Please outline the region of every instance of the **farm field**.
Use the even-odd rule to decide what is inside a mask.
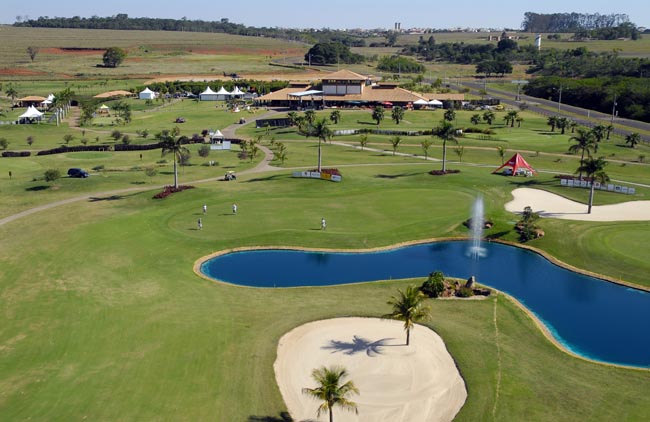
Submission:
[[[368,134],[368,146],[359,149],[360,135],[338,135],[322,145],[323,166],[341,170],[342,183],[292,178],[292,171],[316,168],[318,139],[299,134],[296,128],[255,128],[253,120],[267,116],[285,117],[287,110],[229,112],[222,103],[181,100],[147,102],[127,98],[133,112],[131,123],[117,123],[114,116],[98,117],[85,127],[68,124],[1,125],[0,137],[9,140],[8,151],[31,151],[30,157],[0,158],[0,239],[0,316],[0,420],[194,421],[207,420],[254,422],[289,421],[273,372],[277,343],[283,334],[307,321],[344,316],[380,316],[390,311],[386,301],[398,290],[425,280],[387,280],[343,286],[278,289],[245,288],[204,280],[191,270],[196,260],[216,251],[238,247],[269,246],[345,249],[384,247],[414,240],[470,236],[463,225],[478,194],[484,196],[486,214],[495,224],[484,235],[517,243],[514,226],[519,217],[503,209],[517,187],[544,189],[587,204],[589,190],[561,188],[555,174],[575,174],[580,157],[567,153],[572,132],[551,131],[545,118],[524,110],[520,127],[506,127],[501,110],[492,125],[470,123],[471,116],[483,111],[457,111],[454,126],[492,130],[491,134],[467,133],[447,145],[447,166],[461,173],[435,177],[428,172],[442,168],[442,141],[429,135],[404,136],[394,155],[390,135]],[[441,335],[467,384],[468,398],[455,421],[483,420],[578,421],[643,420],[650,412],[648,372],[608,366],[573,358],[552,344],[523,310],[504,294],[496,294],[484,301],[426,300],[434,317],[425,324]],[[0,26],[0,32],[14,38],[0,46],[0,79],[17,84],[21,92],[44,95],[70,87],[85,96],[114,89],[134,89],[159,76],[201,76],[231,71],[272,76],[268,58],[302,54],[309,47],[272,40],[207,34],[121,31],[109,43],[131,49],[135,61],[113,70],[93,67],[102,53],[69,54],[55,49],[102,47],[108,34],[87,30],[79,43],[67,31],[35,30],[32,39],[51,39],[31,64],[16,28]],[[650,256],[644,242],[650,235],[650,221],[605,223],[542,219],[539,223],[546,235],[527,244],[573,266],[650,289]],[[67,145],[121,144],[111,133],[128,134],[133,145],[155,142],[155,133],[176,128],[186,137],[212,129],[229,130],[238,138],[257,141],[261,149],[256,156],[240,156],[241,147],[199,155],[200,144],[189,144],[189,161],[178,168],[179,183],[195,186],[161,200],[152,197],[173,180],[173,158],[157,149],[142,151],[89,151],[37,156],[36,152],[66,145],[65,135],[73,135]],[[631,148],[615,136],[599,145],[599,153],[611,163],[605,168],[612,180],[637,187],[635,196],[597,191],[595,205],[650,199],[650,145]],[[388,110],[379,130],[429,131],[442,121],[444,110],[408,111],[399,125],[392,121]],[[343,110],[339,124],[328,121],[332,108],[316,112],[316,119],[327,119],[331,129],[377,129],[369,110]],[[503,147],[505,159],[519,151],[539,173],[531,179],[490,174],[503,162],[497,147]],[[264,151],[277,152],[279,142],[286,146],[287,157],[265,163]],[[86,180],[64,177],[68,167],[81,167],[91,174]],[[61,201],[70,201],[3,223],[2,219]],[[10,100],[2,97],[3,121],[15,118],[20,110],[9,110]],[[58,169],[64,176],[49,183],[43,179],[47,169]],[[237,181],[221,181],[226,171],[236,171]],[[6,69],[27,69],[34,75],[11,74]],[[425,161],[421,142],[433,141]],[[327,217],[328,231],[320,231],[320,218]],[[231,214],[232,203],[239,205],[236,217]],[[452,68],[448,74],[469,70]]]

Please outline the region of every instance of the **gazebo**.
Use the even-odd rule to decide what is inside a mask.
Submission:
[[[98,108],[98,113],[100,114],[104,114],[108,115],[109,113],[110,108],[107,105],[103,104]]]

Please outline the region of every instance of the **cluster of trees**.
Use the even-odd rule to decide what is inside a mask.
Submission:
[[[326,42],[315,44],[304,56],[305,61],[311,64],[321,65],[342,63],[349,64],[361,63],[365,60],[362,55],[356,54],[351,52],[349,47],[339,42]]]
[[[526,12],[522,24],[522,29],[527,32],[574,32],[580,29],[588,29],[609,28],[618,26],[629,21],[628,15],[624,14],[611,14],[607,15],[583,13],[557,13],[547,14],[531,12]]]
[[[401,53],[407,55],[415,55],[420,58],[427,61],[434,61],[438,60],[462,64],[475,64],[486,61],[532,61],[539,53],[534,45],[519,46],[516,41],[508,39],[502,39],[496,45],[492,44],[469,44],[462,42],[437,44],[432,36],[427,39],[420,37],[417,45],[408,46],[402,49]]]
[[[425,71],[425,67],[421,64],[407,57],[399,56],[385,56],[380,58],[377,67],[378,70],[397,73],[399,72],[412,73],[422,73]]]
[[[561,50],[553,49],[548,49],[536,56],[527,72],[545,76],[582,77],[622,76],[637,77],[650,77],[650,60],[646,58],[634,58],[620,57],[616,51],[597,53],[588,51],[584,46],[574,49]]]
[[[126,51],[118,47],[109,47],[103,55],[103,63],[104,67],[113,68],[118,67],[123,61],[125,59],[127,54]]]
[[[574,38],[577,39],[585,39],[614,40],[620,38],[626,38],[634,40],[639,39],[640,32],[634,24],[630,22],[625,22],[618,26],[614,27],[610,27],[591,29],[582,28],[575,31]]]
[[[562,102],[580,107],[592,109],[609,114],[613,111],[616,115],[636,120],[650,122],[650,78],[610,77],[577,79],[556,77],[542,77],[531,80],[529,84],[524,87],[524,92],[528,95],[536,97],[555,100],[559,99],[559,88],[562,87]]]

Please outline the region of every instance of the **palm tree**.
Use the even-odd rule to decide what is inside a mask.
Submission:
[[[432,134],[442,139],[443,143],[443,152],[442,169],[443,173],[446,172],[446,145],[447,141],[456,141],[455,136],[456,130],[450,122],[446,120],[442,120],[439,126],[433,129]]]
[[[504,117],[505,122],[511,126],[509,127],[514,127],[514,124],[518,117],[518,112],[515,110],[510,110]]]
[[[569,120],[565,117],[559,117],[557,120],[556,126],[560,129],[561,129],[561,134],[565,134],[565,131],[569,124]]]
[[[450,122],[455,120],[456,116],[455,110],[452,108],[448,109],[447,109],[444,114],[444,120]]]
[[[292,112],[287,113],[287,117],[291,126],[293,126],[297,125],[298,121],[298,116],[296,112],[294,111],[290,111]]]
[[[349,396],[353,394],[359,394],[359,390],[351,380],[340,386],[342,379],[348,375],[346,370],[341,367],[332,367],[328,368],[323,366],[322,368],[312,370],[312,376],[318,385],[316,388],[303,388],[302,392],[323,402],[317,410],[317,417],[319,417],[323,411],[329,412],[329,421],[333,422],[333,407],[338,406],[346,410],[353,411],[358,414],[357,404],[349,400]]]
[[[432,144],[432,141],[428,139],[426,139],[420,143],[423,150],[425,156],[425,160],[428,160],[428,151],[430,148]]]
[[[521,124],[524,120],[524,118],[520,116],[517,116],[515,120],[516,120],[517,124],[517,127],[520,128],[521,126]]]
[[[15,89],[13,85],[9,85],[5,92],[7,96],[11,98],[12,102],[12,108],[15,104],[15,99],[18,95],[18,93],[16,89]]]
[[[340,122],[341,118],[341,111],[339,110],[333,110],[330,114],[329,118],[334,124],[338,124]]]
[[[570,120],[568,125],[571,130],[571,133],[575,133],[575,130],[578,125],[578,123],[574,120]]]
[[[501,159],[501,165],[505,164],[504,163],[504,159],[506,152],[506,151],[505,147],[501,146],[497,146],[497,151]]]
[[[318,172],[322,171],[321,170],[322,155],[321,152],[321,143],[326,141],[332,137],[332,133],[325,118],[320,119],[322,120],[317,121],[313,127],[314,129],[314,135],[319,139],[318,148]]]
[[[639,133],[635,132],[630,134],[626,135],[626,144],[630,144],[630,148],[635,148],[635,146],[639,143],[640,143],[641,138]]]
[[[494,112],[488,110],[484,112],[482,118],[486,121],[488,125],[492,125],[493,122],[496,116],[495,116]]]
[[[614,126],[610,124],[611,125],[606,126],[605,131],[606,129],[606,140],[609,140],[610,138],[611,133],[614,129]]]
[[[575,142],[569,148],[569,152],[573,154],[577,153],[579,150],[581,153],[581,158],[580,162],[583,162],[585,153],[590,157],[592,152],[597,152],[598,148],[598,144],[592,131],[586,130],[588,129],[579,128],[576,136],[572,136],[569,140],[571,142]],[[578,176],[582,179],[582,173]]]
[[[479,124],[481,120],[481,116],[479,114],[475,114],[471,116],[470,121],[473,125],[477,125]]]
[[[583,172],[591,179],[591,183],[588,208],[588,214],[590,214],[592,209],[595,184],[595,180],[603,183],[609,180],[609,176],[605,173],[604,168],[608,163],[603,157],[595,158],[590,157],[580,162],[582,163],[576,171],[581,173]]]
[[[390,138],[390,142],[393,148],[393,156],[394,156],[398,147],[402,140],[400,136],[395,136]]]
[[[313,110],[308,110],[304,112],[304,116],[307,122],[310,126],[313,126],[316,116],[315,111]]]
[[[408,346],[410,342],[410,331],[413,327],[415,322],[430,318],[429,308],[423,305],[424,296],[417,286],[408,286],[405,291],[398,290],[398,295],[391,298],[387,303],[393,307],[392,312],[383,316],[383,318],[396,319],[404,322],[404,328],[406,332],[406,345]]]
[[[392,109],[391,113],[391,117],[394,122],[398,125],[399,125],[400,121],[403,120],[404,114],[404,109],[401,107],[397,106]]]
[[[551,131],[554,132],[558,122],[558,116],[549,116],[547,120],[547,123],[550,127],[551,125]]]
[[[607,129],[605,125],[599,124],[592,128],[592,132],[593,132],[597,142],[599,143],[605,138]]]
[[[162,157],[170,153],[173,155],[174,175],[174,188],[178,188],[177,160],[178,162],[184,154],[188,154],[189,150],[182,144],[188,139],[185,137],[174,138],[167,129],[162,131],[155,136],[160,142],[162,149]]]
[[[384,108],[381,106],[376,106],[373,110],[372,114],[372,118],[375,122],[376,120],[377,126],[378,126],[384,118]]]

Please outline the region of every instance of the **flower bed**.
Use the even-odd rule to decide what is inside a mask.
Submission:
[[[429,174],[434,175],[438,175],[453,174],[460,173],[460,170],[448,170],[444,171],[440,170],[433,170],[429,172]]]
[[[163,199],[169,196],[174,193],[184,191],[182,190],[193,189],[194,187],[195,186],[187,185],[180,185],[176,188],[173,186],[165,186],[163,190],[157,194],[152,197],[155,199]]]

